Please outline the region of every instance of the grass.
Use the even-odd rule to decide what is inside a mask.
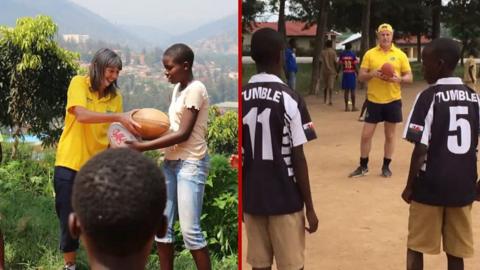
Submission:
[[[297,74],[297,91],[303,95],[307,95],[309,91],[310,87],[311,71],[311,63],[299,63],[298,66],[299,71]],[[256,73],[255,66],[254,64],[242,64],[242,85],[245,85],[248,81],[250,77]],[[415,82],[419,81],[423,81],[423,77],[421,71],[421,63],[415,62],[410,63],[412,69],[413,77]],[[458,65],[453,75],[463,78],[463,66]],[[341,83],[339,78],[337,84]],[[282,80],[286,81],[283,75]],[[339,85],[336,87],[340,88]]]
[[[59,230],[58,220],[55,213],[55,206],[53,194],[51,188],[51,170],[53,170],[53,161],[47,162],[49,173],[44,173],[43,168],[38,165],[46,160],[31,160],[32,154],[32,149],[24,144],[20,145],[20,160],[13,161],[9,159],[10,144],[2,142],[4,159],[0,166],[0,227],[5,239],[5,253],[6,269],[19,270],[49,270],[60,269],[63,265],[63,258],[58,248]],[[175,261],[175,269],[185,270],[190,269],[196,269],[194,262],[189,252],[185,250],[176,254]],[[237,255],[232,255],[223,260],[212,253],[212,269],[237,269]],[[85,249],[81,246],[77,255],[77,270],[83,270],[89,269]],[[153,247],[146,269],[159,269],[158,257]],[[43,152],[45,159],[54,157],[54,149]],[[35,182],[31,179],[37,179],[39,187],[35,187]]]

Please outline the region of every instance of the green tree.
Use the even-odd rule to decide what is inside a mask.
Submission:
[[[314,25],[317,25],[315,40],[312,68],[311,82],[309,94],[318,94],[320,87],[321,54],[325,42],[325,32],[327,31],[328,15],[331,8],[331,2],[328,0],[292,0],[290,7],[293,13],[292,18],[301,21],[306,22],[306,27],[310,27]]]
[[[480,18],[480,0],[450,0],[448,3],[444,11],[444,16],[447,26],[451,28],[452,35],[462,41],[462,48],[461,55],[464,56],[467,50],[472,50],[475,45],[475,38],[480,37],[480,27],[477,20]],[[461,63],[463,66],[463,57],[461,57]]]
[[[252,24],[254,24],[256,19],[258,15],[263,13],[266,7],[264,2],[263,1],[255,0],[242,0],[242,32],[251,31],[252,29]]]
[[[54,39],[58,27],[49,16],[38,16],[34,18],[26,17],[18,19],[15,28],[0,27],[0,124],[14,129],[13,135],[15,139],[15,149],[19,138],[26,131],[39,137],[45,145],[52,145],[58,140],[62,130],[68,84],[77,71],[78,65],[75,61],[79,55],[60,48]],[[16,150],[14,150],[12,156],[16,156]]]

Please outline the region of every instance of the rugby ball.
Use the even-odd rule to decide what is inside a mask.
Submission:
[[[159,110],[152,108],[144,108],[139,110],[132,115],[132,119],[142,126],[137,129],[143,139],[151,140],[159,137],[163,134],[170,128],[170,124],[168,115]]]
[[[111,148],[127,147],[125,143],[125,141],[138,141],[138,139],[126,128],[120,123],[116,122],[114,122],[109,126],[107,134]]]
[[[385,76],[389,78],[393,77],[394,73],[394,69],[393,65],[388,62],[387,62],[383,64],[381,68],[381,73]]]

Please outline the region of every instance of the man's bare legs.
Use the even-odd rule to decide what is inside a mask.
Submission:
[[[361,136],[361,144],[360,148],[361,154],[361,158],[368,158],[371,148],[372,138],[374,134],[377,124],[375,123],[364,123]]]
[[[385,121],[384,128],[385,137],[384,152],[384,158],[382,168],[382,176],[385,177],[391,177],[392,173],[389,166],[392,158],[395,146],[396,123],[386,122]]]

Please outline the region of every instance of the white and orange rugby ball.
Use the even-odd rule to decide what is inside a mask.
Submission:
[[[111,148],[127,147],[125,143],[125,141],[138,141],[138,139],[126,128],[120,123],[118,122],[113,122],[109,127],[107,134]]]

